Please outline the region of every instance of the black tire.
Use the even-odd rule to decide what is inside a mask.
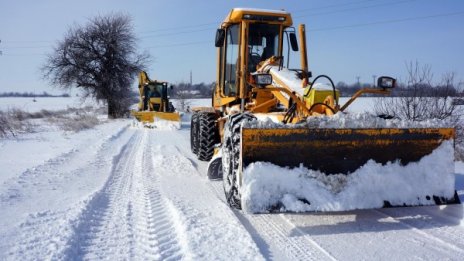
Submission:
[[[221,157],[217,157],[209,163],[207,173],[208,179],[213,180],[220,180],[223,178],[222,171],[222,159]]]
[[[198,152],[198,113],[196,112],[195,111],[192,115],[191,119],[190,138],[190,144],[192,153],[197,154]]]
[[[214,113],[206,112],[199,112],[198,115],[198,136],[197,134],[198,140],[198,159],[204,161],[209,161],[212,157],[214,153],[214,146],[220,142],[219,137],[218,126],[216,122],[218,116]]]
[[[222,164],[223,184],[225,196],[229,206],[237,209],[241,209],[241,196],[239,191],[237,178],[240,166],[240,148],[241,130],[242,122],[255,119],[255,117],[247,112],[242,114],[236,114],[229,117],[226,123],[224,131],[224,140],[222,149]]]

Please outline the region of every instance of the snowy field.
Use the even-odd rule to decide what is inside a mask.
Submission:
[[[132,119],[105,121],[92,128],[76,132],[51,129],[0,139],[0,260],[216,260],[409,260],[413,259],[432,260],[464,260],[464,205],[410,207],[330,212],[255,214],[230,209],[225,202],[221,181],[208,181],[206,174],[207,163],[199,161],[190,151],[189,114],[184,114],[181,128],[177,130],[166,128],[150,129],[134,127]],[[74,98],[38,98],[36,103],[29,98],[0,98],[0,110],[18,108],[32,112],[44,109],[57,110],[83,106]],[[464,162],[455,162],[455,187],[464,201]],[[353,103],[351,111],[371,110],[376,99],[366,98]],[[211,99],[190,100],[190,107],[209,105]],[[450,163],[432,166],[425,164],[424,168],[451,168]]]
[[[68,108],[83,108],[87,106],[97,107],[101,105],[89,99],[82,101],[81,97],[36,97],[34,102],[34,98],[27,97],[0,97],[0,111],[4,111],[14,109],[19,109],[28,112],[37,112],[41,110],[50,110],[54,111],[59,110],[64,110]]]

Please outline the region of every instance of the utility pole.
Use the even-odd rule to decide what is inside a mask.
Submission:
[[[0,57],[3,53],[0,49]],[[1,44],[1,40],[0,38],[0,42]]]
[[[192,70],[190,70],[190,87],[194,86],[193,85],[192,76]]]
[[[356,76],[357,82],[358,87],[360,87],[360,76]]]
[[[377,76],[376,75],[372,75],[373,79],[373,87],[377,86],[376,85],[376,78]]]

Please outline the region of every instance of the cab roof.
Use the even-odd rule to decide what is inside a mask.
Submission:
[[[226,17],[224,21],[225,24],[238,23],[244,20],[256,21],[261,22],[267,22],[283,24],[285,26],[292,26],[292,19],[290,13],[283,10],[256,9],[254,8],[233,8]]]

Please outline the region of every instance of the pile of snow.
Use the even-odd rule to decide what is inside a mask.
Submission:
[[[247,212],[255,213],[266,212],[272,208],[277,208],[281,211],[293,211],[297,212],[310,211],[341,211],[357,209],[380,208],[384,205],[384,201],[388,201],[393,205],[434,205],[432,195],[452,198],[455,187],[454,167],[453,156],[453,143],[447,140],[438,148],[418,162],[414,162],[402,167],[398,162],[389,163],[382,165],[371,160],[350,175],[327,175],[321,172],[308,169],[302,166],[293,169],[281,167],[265,162],[252,163],[244,169],[241,191],[242,208]]]
[[[427,128],[434,127],[439,128],[448,127],[452,126],[446,121],[435,119],[431,119],[424,121],[415,121],[396,119],[384,119],[372,114],[366,112],[358,113],[347,113],[339,112],[332,116],[318,116],[308,117],[305,123],[297,124],[284,124],[280,122],[277,122],[270,117],[261,117],[257,120],[247,122],[243,123],[245,127],[250,128],[300,128],[304,127],[313,128]]]
[[[181,122],[164,120],[162,119],[154,119],[156,120],[152,123],[145,123],[139,122],[134,120],[132,126],[138,128],[150,128],[160,130],[169,130],[167,131],[175,130],[179,130],[181,127]]]

